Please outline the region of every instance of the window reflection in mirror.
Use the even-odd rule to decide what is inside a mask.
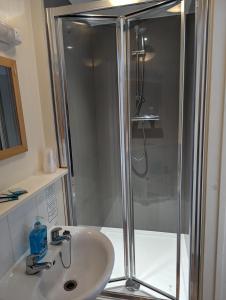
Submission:
[[[0,148],[1,150],[9,148],[14,147],[21,144],[18,119],[17,115],[15,97],[12,80],[11,68],[0,66]]]
[[[19,85],[15,60],[3,57],[0,57],[0,160],[10,157],[23,152],[27,151],[27,146],[25,130],[22,108],[20,96]]]

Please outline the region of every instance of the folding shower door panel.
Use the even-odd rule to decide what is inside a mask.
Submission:
[[[124,17],[124,34],[126,53],[125,90],[124,94],[128,116],[128,142],[129,156],[128,161],[129,169],[127,175],[131,179],[126,181],[130,186],[130,191],[127,195],[127,213],[129,226],[127,234],[129,241],[129,276],[135,284],[140,284],[140,291],[154,295],[162,294],[168,299],[179,299],[180,289],[180,274],[181,230],[180,225],[181,203],[182,136],[183,126],[183,84],[184,62],[184,28],[183,17],[180,4],[177,2],[177,13],[173,16],[169,14],[168,7],[163,5],[156,8],[145,9]]]

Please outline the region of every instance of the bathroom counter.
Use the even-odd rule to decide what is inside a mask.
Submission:
[[[10,187],[6,190],[1,192],[6,194],[9,190],[17,188],[21,188],[25,189],[29,192],[25,194],[20,196],[18,200],[1,203],[0,204],[0,218],[8,214],[13,210],[27,201],[33,197],[38,193],[50,185],[67,175],[68,171],[66,168],[60,168],[54,173],[50,174],[46,174],[42,173],[31,176],[24,180]]]

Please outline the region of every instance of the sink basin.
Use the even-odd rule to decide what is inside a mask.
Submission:
[[[49,246],[49,255],[42,260],[46,261],[51,259],[54,263],[51,269],[42,272],[36,275],[25,275],[25,258],[16,264],[0,282],[0,300],[79,300],[94,300],[102,292],[110,277],[114,263],[114,251],[111,243],[106,236],[97,230],[84,227],[78,227],[66,226],[62,228],[70,231],[72,236],[71,245],[71,266],[67,269],[64,268],[59,254],[62,250],[62,259],[65,265],[69,265],[69,242],[65,241],[61,246]]]

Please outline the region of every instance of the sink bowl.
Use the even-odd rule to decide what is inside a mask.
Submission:
[[[97,230],[84,227],[78,227],[66,226],[62,228],[70,231],[72,236],[71,243],[71,263],[70,267],[65,269],[62,264],[62,260],[67,268],[70,262],[69,255],[69,242],[65,241],[61,246],[49,246],[49,255],[42,260],[46,261],[51,259],[54,263],[51,269],[42,272],[36,275],[25,275],[25,259],[18,263],[0,282],[0,300],[22,300],[26,299],[33,300],[94,300],[102,292],[111,275],[114,263],[114,251],[111,243],[106,236]],[[61,260],[59,253],[62,252],[62,258]]]

